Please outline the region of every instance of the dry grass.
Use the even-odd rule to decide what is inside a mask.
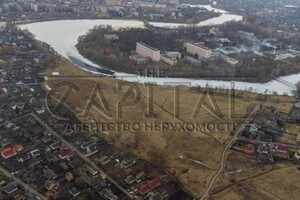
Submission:
[[[255,160],[238,154],[230,153],[227,162],[227,167],[224,176],[219,178],[217,183],[215,186],[209,199],[213,200],[218,199],[226,200],[237,199],[274,199],[297,199],[299,195],[299,190],[300,172],[294,164],[284,163],[272,165],[264,165],[264,166],[256,164]],[[239,168],[243,172],[230,174],[229,172],[234,171]]]
[[[288,130],[287,131],[291,134],[295,135],[299,135],[300,134],[300,130],[299,130],[297,125],[296,124],[286,123],[285,122],[284,128]]]
[[[265,196],[270,198],[281,199],[298,199],[300,194],[300,189],[299,191],[300,183],[299,185],[300,179],[300,171],[294,166],[288,166],[284,165],[275,170],[256,179],[249,182],[252,188],[262,193],[262,197]]]
[[[98,110],[93,107],[89,111],[87,116],[81,119],[86,122],[93,118],[96,122],[109,123],[156,123],[169,122],[173,124],[186,122],[195,123],[203,123],[208,122],[217,123],[221,121],[229,122],[229,100],[227,96],[212,95],[214,98],[223,116],[221,120],[216,118],[202,106],[196,118],[192,117],[198,102],[202,94],[185,87],[180,87],[179,100],[179,118],[174,117],[174,87],[169,87],[153,86],[154,96],[153,95],[154,113],[157,115],[155,119],[144,118],[148,107],[148,87],[142,84],[133,84],[139,89],[140,99],[137,103],[131,106],[127,106],[123,108],[123,118],[117,119],[117,105],[128,89],[128,84],[113,78],[95,76],[87,78],[78,78],[52,77],[47,80],[47,84],[51,87],[56,84],[62,82],[70,82],[78,87],[78,92],[72,92],[67,101],[68,105],[78,117],[82,117],[84,111],[88,101],[96,84],[100,86],[101,90],[109,108],[112,118],[108,119]],[[223,146],[230,138],[228,131],[220,132],[217,131],[207,132],[196,130],[188,133],[180,130],[158,131],[151,130],[135,132],[137,144],[134,148],[128,148],[121,145],[118,139],[122,131],[112,130],[106,138],[113,142],[116,145],[156,165],[161,168],[175,179],[191,194],[196,197],[200,197],[209,181],[218,168]],[[54,71],[58,71],[62,75],[73,75],[88,76],[90,74],[74,67],[67,63],[63,63],[60,67],[48,70],[45,74],[49,76]],[[253,107],[258,101],[238,98],[235,101],[235,113],[242,116],[247,114],[249,107]],[[224,199],[240,199],[240,195],[232,191],[224,193]],[[190,160],[191,159],[202,162],[211,167],[211,170]],[[126,102],[134,101],[135,95],[130,93]],[[124,84],[123,90],[117,90],[117,84]],[[205,101],[211,105],[207,95]],[[62,95],[57,92],[56,97]],[[179,159],[180,154],[184,159]],[[247,159],[241,163],[247,163]],[[100,103],[99,99],[95,100]],[[242,160],[235,160],[239,162]]]
[[[288,113],[289,113],[289,112],[292,107],[292,103],[296,101],[295,100],[293,97],[282,97],[281,101],[283,101],[279,103],[267,102],[263,104],[267,106],[272,106],[283,112]]]

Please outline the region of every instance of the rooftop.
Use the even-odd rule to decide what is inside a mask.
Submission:
[[[74,151],[69,149],[68,149],[66,150],[65,150],[59,154],[59,157],[62,158],[70,157],[74,155]]]
[[[211,50],[209,48],[204,46],[199,43],[194,43],[188,42],[188,44],[201,48],[205,49],[206,50]]]
[[[137,42],[137,44],[143,45],[145,47],[154,51],[159,51],[159,49],[157,49],[149,45],[142,42]]]
[[[12,194],[14,192],[18,190],[18,186],[17,186],[16,182],[11,182],[7,184],[3,189],[4,192],[8,194]]]
[[[4,150],[1,152],[1,154],[4,158],[8,158],[12,156],[16,155],[16,151],[12,148],[8,148]]]

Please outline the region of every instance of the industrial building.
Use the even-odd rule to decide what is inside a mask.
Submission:
[[[144,56],[145,57],[150,57],[152,61],[160,61],[160,50],[157,49],[150,46],[146,44],[141,42],[137,42],[136,45],[136,52],[140,55]]]
[[[185,43],[185,45],[187,53],[189,53],[193,55],[198,55],[199,59],[200,57],[205,58],[210,58],[212,53],[212,51],[208,48],[196,43]]]

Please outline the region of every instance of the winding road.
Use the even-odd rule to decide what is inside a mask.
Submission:
[[[228,151],[233,144],[238,138],[239,133],[242,131],[243,127],[251,121],[260,108],[261,104],[259,103],[254,109],[247,119],[244,122],[235,133],[234,135],[225,147],[222,153],[221,161],[219,170],[217,172],[210,181],[209,185],[207,186],[206,190],[202,196],[201,196],[200,200],[202,200],[206,199],[209,195],[210,191],[217,179],[223,171],[224,170],[227,154]]]

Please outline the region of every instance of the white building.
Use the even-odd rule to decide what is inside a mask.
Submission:
[[[167,4],[171,4],[178,5],[179,4],[179,0],[158,0],[159,3]]]
[[[221,53],[226,55],[233,54],[237,54],[241,53],[241,50],[239,48],[233,47],[220,47],[222,48],[217,48],[217,51],[221,52]]]
[[[182,53],[181,52],[177,52],[167,51],[164,53],[170,57],[174,58],[175,59],[181,59],[182,57]]]
[[[234,65],[238,64],[238,60],[235,59],[224,55],[221,55],[221,58],[228,63],[232,65]]]
[[[105,0],[105,4],[106,6],[110,6],[121,5],[122,3],[122,1],[120,0]]]
[[[141,42],[137,42],[136,45],[136,52],[140,55],[144,56],[145,57],[149,57],[154,61],[160,61],[160,50],[157,49],[150,46],[146,44]]]
[[[31,10],[35,12],[38,12],[38,5],[36,4],[31,3]]]
[[[168,54],[165,54],[161,55],[161,61],[162,61],[172,66],[176,65],[178,61],[177,60],[176,58],[173,58],[167,55]]]
[[[117,40],[120,38],[115,34],[104,34],[104,39],[107,40]]]
[[[201,57],[206,58],[210,58],[212,53],[212,51],[210,49],[199,44],[193,43],[185,43],[186,51],[191,54],[194,55],[198,55],[199,59]]]

